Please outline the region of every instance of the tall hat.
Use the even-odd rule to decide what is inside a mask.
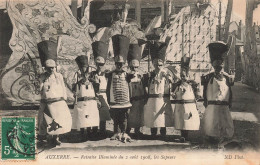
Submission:
[[[88,57],[84,55],[80,55],[82,56],[78,56],[75,60],[79,68],[86,66],[88,66]]]
[[[130,44],[129,49],[128,55],[127,59],[129,67],[130,66],[139,66],[140,61],[142,56],[142,46],[138,44]]]
[[[185,56],[181,58],[181,68],[184,68],[189,70],[190,58],[191,57],[185,57]]]
[[[41,65],[44,67],[54,67],[56,66],[57,56],[57,48],[58,44],[55,42],[47,40],[43,41],[37,44],[38,49],[39,53],[40,61],[41,61]]]
[[[118,35],[120,34],[112,36],[113,47],[115,59],[115,62],[125,63],[128,53],[129,48],[130,40],[129,38],[123,35]]]
[[[153,43],[151,43],[150,48],[150,52],[152,60],[157,59],[161,59],[159,60],[165,61],[166,52],[167,44],[168,43],[156,41]]]
[[[211,62],[212,62],[216,60],[220,60],[224,61],[224,58],[226,54],[225,54],[228,50],[229,48],[227,44],[221,41],[215,41],[217,42],[213,42],[208,45],[210,56]]]
[[[109,47],[108,43],[106,43],[102,41],[97,41],[92,43],[92,47],[94,58],[97,63],[105,63],[107,57],[108,51],[108,47]]]

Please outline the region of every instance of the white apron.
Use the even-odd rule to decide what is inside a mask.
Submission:
[[[149,85],[149,95],[162,95],[162,97],[151,97],[149,96],[148,100],[144,107],[144,124],[145,126],[150,128],[159,127],[173,127],[174,124],[173,119],[173,111],[171,105],[170,98],[169,93],[170,95],[170,84],[166,78],[162,76],[161,72],[154,77]]]
[[[204,116],[203,123],[205,134],[209,136],[220,137],[232,137],[234,132],[233,119],[232,121],[231,115],[229,109],[229,105],[217,105],[209,104],[206,109],[205,112]],[[209,101],[213,100],[214,101],[229,101],[229,94],[230,96],[229,88],[226,84],[226,80],[224,77],[223,80],[217,80],[217,79],[213,77],[213,81],[212,85],[210,80],[207,87],[207,100]]]
[[[137,77],[137,74],[136,77],[132,79],[131,80],[130,85],[129,83],[131,102],[132,106],[130,109],[129,115],[128,118],[128,127],[133,128],[143,127],[144,114],[143,110],[144,106],[144,87],[142,82],[140,78]]]
[[[99,93],[97,93],[98,98],[101,103],[101,108],[100,106],[99,111],[100,121],[112,120],[111,119],[109,111],[109,106],[107,100],[106,89],[107,85],[107,81],[104,75],[100,75],[96,74],[95,77],[96,75],[99,81]]]
[[[196,103],[195,102],[193,103],[180,103],[170,104],[172,105],[172,109],[174,109],[174,125],[175,129],[184,130],[199,130],[200,122],[200,120],[198,112],[196,107]],[[174,92],[174,93],[176,96],[176,101],[182,100],[186,101],[185,100],[195,101],[195,98],[194,93],[190,84],[186,84],[186,86],[183,84],[182,84],[176,88]]]
[[[93,86],[89,81],[87,85],[83,84],[77,85],[76,88],[78,88],[77,91],[77,95],[78,99],[77,104],[74,106],[73,125],[73,129],[77,129],[82,128],[99,126],[99,112],[97,102],[95,99],[95,94]],[[84,100],[78,100],[80,99],[82,99],[85,98]]]
[[[70,111],[64,99],[67,99],[66,90],[63,79],[62,75],[58,73],[54,73],[56,74],[53,74],[43,82],[42,83],[42,99],[40,107],[40,116],[44,116],[47,126],[47,133],[51,135],[57,135],[66,133],[71,131],[72,121]]]

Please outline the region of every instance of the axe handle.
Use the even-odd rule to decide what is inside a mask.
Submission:
[[[74,106],[77,105],[77,101],[78,95],[77,97],[78,90],[78,86],[77,88],[78,82],[78,74],[77,76],[77,80],[75,86],[75,95]]]

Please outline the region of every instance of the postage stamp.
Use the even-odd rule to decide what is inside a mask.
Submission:
[[[1,140],[2,138],[1,144],[2,148],[1,149],[1,156],[2,160],[15,159],[20,160],[34,160],[35,158],[36,145],[35,134],[35,118],[33,117],[2,117],[1,122]]]

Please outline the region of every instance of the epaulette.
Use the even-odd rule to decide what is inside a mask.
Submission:
[[[208,84],[209,80],[214,76],[214,72],[213,72],[211,73],[210,73],[206,75],[201,76],[201,85],[203,85],[203,86]]]
[[[176,88],[181,85],[181,80],[177,81],[177,82],[172,84],[172,91],[175,91]]]
[[[187,83],[190,84],[196,97],[198,97],[200,90],[199,85],[196,81],[192,80],[188,80]]]
[[[225,72],[223,74],[226,79],[227,83],[228,81],[228,86],[233,86],[234,84],[234,76],[229,74]]]
[[[193,85],[197,84],[197,82],[193,80],[188,80],[187,83],[191,85]]]
[[[137,74],[138,78],[142,78],[143,76],[143,75],[139,73]]]

